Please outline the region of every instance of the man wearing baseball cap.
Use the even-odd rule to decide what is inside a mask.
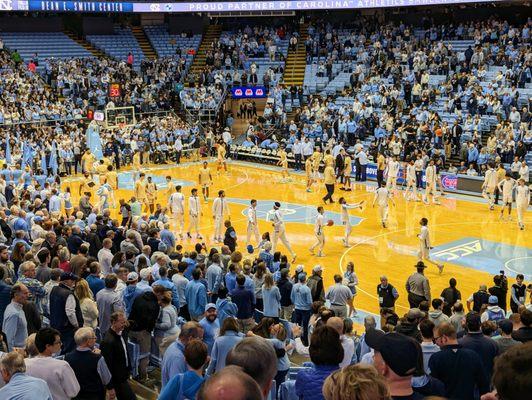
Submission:
[[[396,333],[390,333],[386,334],[381,331],[372,329],[367,332],[365,338],[367,344],[374,349],[374,365],[377,370],[387,381],[392,399],[422,400],[425,397],[413,391],[411,383],[414,374],[416,370],[419,357],[421,357],[419,347],[413,339],[404,335]]]
[[[63,272],[60,277],[60,283],[51,290],[49,303],[50,315],[50,326],[60,332],[61,340],[63,344],[62,354],[65,354],[75,349],[74,333],[80,327],[82,327],[84,322],[79,301],[73,292],[76,284],[79,278],[74,274],[70,272]]]
[[[219,321],[217,317],[217,306],[213,303],[208,303],[205,307],[205,311],[204,316],[199,322],[204,331],[204,335],[203,340],[207,345],[209,354],[210,354],[216,337],[218,336],[220,329],[220,325]]]

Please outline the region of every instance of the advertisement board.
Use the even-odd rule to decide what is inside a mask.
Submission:
[[[68,1],[11,0],[1,0],[0,5],[0,11],[84,12],[89,13],[128,13],[132,12],[153,13],[170,12],[174,13],[227,12],[244,11],[248,12],[259,11],[296,11],[361,9],[437,5],[479,3],[489,2],[484,0],[363,0],[283,1],[243,1],[221,2],[141,2]],[[491,0],[490,3],[503,0]]]

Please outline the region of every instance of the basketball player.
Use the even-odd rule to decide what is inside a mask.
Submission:
[[[134,177],[136,176],[136,172],[138,171],[142,171],[141,158],[141,153],[140,151],[136,151],[133,156],[132,162],[133,164]]]
[[[145,206],[145,210],[148,210],[148,205],[146,189],[147,184],[145,178],[145,174],[141,171],[139,178],[140,179],[135,182],[135,191],[134,189],[135,196],[138,201],[141,205]]]
[[[346,151],[344,159],[343,182],[344,183],[343,190],[348,191],[352,191],[350,178],[352,171],[352,160],[348,153]]]
[[[278,240],[280,240],[284,245],[290,253],[292,257],[291,263],[295,262],[297,256],[293,251],[287,238],[283,219],[283,215],[280,209],[281,205],[279,202],[275,202],[271,216],[272,225],[274,229],[272,240],[272,254],[275,253]]]
[[[92,188],[94,188],[95,184],[94,180],[93,180],[88,172],[84,172],[83,177],[81,183],[79,187],[79,196],[80,196],[84,193],[90,192],[92,196]]]
[[[218,142],[217,151],[217,164],[218,162],[217,169],[217,174],[222,168],[226,173],[227,171],[227,166],[225,156],[226,158],[226,150],[225,145],[223,141]]]
[[[214,241],[221,243],[223,242],[222,231],[226,215],[228,220],[230,220],[230,214],[227,201],[225,198],[225,191],[221,189],[218,193],[218,197],[213,201],[212,210],[213,217],[215,224]]]
[[[182,186],[180,185],[175,186],[175,190],[169,198],[168,201],[168,207],[176,223],[177,227],[177,232],[181,240],[183,240],[184,221],[185,199],[184,195],[181,192]]]
[[[386,187],[391,192],[392,197],[397,190],[397,179],[399,171],[399,163],[396,156],[392,156],[388,161],[387,174]]]
[[[282,177],[280,183],[285,183],[290,181],[289,177],[288,164],[287,154],[284,148],[282,146],[281,148],[278,153],[277,153],[280,158],[277,164],[279,166],[281,166],[281,171]]]
[[[313,169],[312,160],[309,156],[305,161],[305,165],[306,183],[306,192],[311,192],[311,188],[314,182],[314,174]]]
[[[206,203],[208,202],[209,194],[209,188],[212,184],[212,177],[207,161],[204,161],[199,173],[199,183],[201,186],[202,190],[202,194]]]
[[[155,204],[156,200],[157,188],[156,184],[152,181],[152,177],[151,176],[147,178],[146,191],[148,206],[150,214],[153,214],[155,210]]]
[[[347,210],[357,208],[362,209],[365,202],[364,200],[360,202],[351,204],[347,203],[344,197],[339,198],[339,203],[341,207],[341,221],[345,228],[345,235],[342,241],[345,247],[349,247],[349,237],[352,230],[352,226],[350,220],[349,211]]]
[[[252,199],[248,208],[247,213],[248,220],[247,229],[247,239],[246,244],[249,245],[252,234],[254,235],[258,247],[260,242],[261,238],[258,227],[257,213],[256,208],[257,204],[257,200]]]
[[[420,241],[420,249],[418,255],[419,261],[426,261],[434,265],[438,268],[440,274],[441,274],[445,265],[432,261],[430,258],[430,254],[429,254],[431,247],[429,231],[428,226],[428,218],[421,218],[420,222],[421,230],[419,234],[417,235]]]
[[[187,237],[190,239],[192,238],[191,234],[192,230],[196,232],[196,238],[200,240],[203,239],[199,232],[199,219],[202,215],[200,201],[198,197],[198,191],[196,187],[191,190],[191,195],[189,198],[189,225],[187,233]]]
[[[314,230],[315,235],[317,240],[314,245],[309,248],[310,253],[314,256],[314,248],[318,248],[317,257],[324,257],[323,250],[325,243],[325,238],[323,229],[325,225],[324,214],[324,209],[321,205],[317,209],[318,214],[316,218]]]
[[[375,207],[375,203],[377,203],[379,210],[379,214],[383,228],[388,227],[386,226],[388,215],[388,201],[391,201],[395,207],[395,203],[393,200],[389,191],[386,187],[386,182],[381,183],[382,186],[376,190],[373,202],[372,207]]]
[[[429,204],[429,195],[431,195],[433,204],[440,204],[436,197],[436,190],[437,172],[436,167],[434,164],[434,160],[431,159],[428,166],[426,167],[425,172],[426,183],[425,192],[423,199],[425,204]]]
[[[530,188],[526,184],[525,180],[522,178],[518,180],[518,184],[516,188],[516,204],[519,228],[524,231],[524,215],[530,203]]]
[[[504,216],[504,210],[507,206],[508,210],[508,220],[511,220],[511,213],[513,198],[513,191],[516,185],[516,181],[512,178],[510,173],[506,171],[505,178],[500,183],[499,181],[498,188],[501,193],[502,191],[502,206],[500,216],[501,221]]]
[[[165,198],[167,201],[174,192],[175,188],[172,184],[172,180],[171,176],[165,176],[166,184]]]
[[[319,147],[316,147],[314,152],[311,157],[312,158],[312,162],[313,178],[316,183],[320,180],[320,176],[319,169],[322,158],[322,155]]]
[[[406,190],[404,194],[406,200],[408,201],[412,200],[415,201],[419,201],[417,193],[416,176],[416,169],[415,164],[413,159],[410,160],[407,166],[406,177],[406,181],[407,185]]]
[[[482,185],[482,195],[488,202],[490,210],[494,210],[494,198],[495,190],[497,186],[497,174],[492,163],[489,163],[489,167],[485,173],[484,181]]]

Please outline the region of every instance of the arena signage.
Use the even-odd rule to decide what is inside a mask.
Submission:
[[[294,11],[360,9],[417,6],[457,4],[489,2],[485,0],[353,0],[322,0],[300,1],[244,1],[222,2],[195,2],[167,3],[155,2],[151,3],[125,2],[83,1],[50,1],[28,0],[0,0],[0,11],[34,11],[67,12],[105,13],[152,12],[172,12],[176,13],[199,12],[270,11]],[[491,0],[490,2],[503,0]]]
[[[257,98],[263,98],[267,97],[267,89],[263,86],[256,86],[252,87],[244,86],[238,86],[231,89],[232,97],[234,99]]]

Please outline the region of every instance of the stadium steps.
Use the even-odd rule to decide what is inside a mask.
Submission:
[[[158,392],[155,390],[149,388],[136,381],[136,380],[131,379],[130,378],[129,383],[133,391],[137,397],[137,400],[156,400],[158,397]]]
[[[462,160],[460,158],[460,149],[458,149],[458,153],[456,154],[452,154],[450,158],[446,161],[448,165],[451,162],[454,166],[459,167]],[[486,147],[487,145],[487,141],[490,134],[491,133],[483,132],[482,133],[480,137],[481,139],[481,147]],[[492,129],[491,128],[490,132],[494,130]],[[467,166],[467,161],[466,164]]]
[[[202,40],[193,61],[189,70],[189,74],[199,75],[205,66],[206,64],[206,56],[207,52],[212,48],[212,43],[216,41],[220,38],[222,30],[222,25],[209,25],[206,29],[202,36]],[[187,81],[186,86],[189,85]]]
[[[101,58],[106,57],[106,55],[101,51],[93,46],[87,41],[80,37],[78,37],[78,35],[73,32],[69,31],[65,31],[64,33],[72,40],[76,42],[77,43],[96,57]]]
[[[298,43],[295,50],[289,49],[285,65],[283,80],[284,86],[287,87],[294,85],[299,86],[303,86],[305,72],[306,60],[306,50],[305,43],[308,38],[308,24],[305,23],[300,25]]]
[[[133,35],[137,41],[145,57],[150,60],[153,60],[157,58],[157,54],[155,50],[152,46],[143,28],[139,26],[132,26],[131,31]]]

